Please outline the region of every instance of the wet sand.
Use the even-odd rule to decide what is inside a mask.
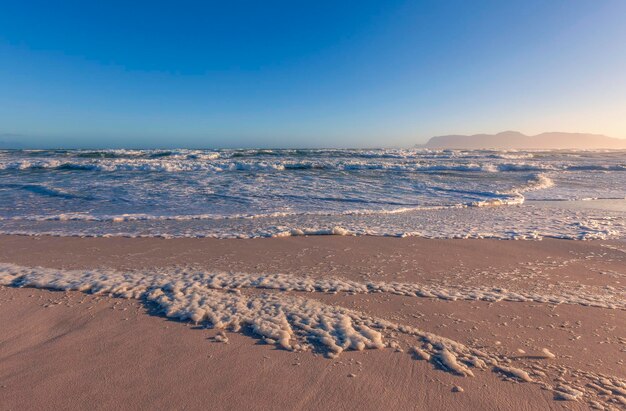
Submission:
[[[154,306],[138,300],[86,294],[76,291],[57,291],[0,286],[0,409],[168,408],[189,409],[466,409],[587,409],[591,406],[621,409],[624,396],[616,385],[606,393],[590,387],[599,375],[613,378],[613,383],[626,380],[626,312],[619,308],[602,308],[571,304],[428,298],[381,293],[272,292],[306,296],[332,306],[340,306],[439,335],[496,356],[504,364],[531,372],[533,381],[528,383],[491,369],[475,370],[473,378],[456,375],[433,361],[424,361],[409,353],[411,340],[397,334],[398,348],[345,352],[331,359],[318,352],[291,352],[265,343],[249,330],[226,332],[228,343],[215,341],[218,330],[166,318]],[[429,284],[435,286],[484,286],[533,291],[570,289],[598,293],[611,290],[619,301],[626,277],[626,243],[618,241],[566,241],[430,240],[417,238],[323,237],[241,240],[183,239],[75,238],[0,236],[0,262],[63,269],[111,268],[121,271],[186,266],[204,270],[342,278],[354,280]],[[583,394],[574,400],[564,401],[558,386],[583,388]],[[547,359],[544,349],[556,355]]]

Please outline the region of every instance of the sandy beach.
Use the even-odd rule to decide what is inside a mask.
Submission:
[[[626,1],[252,2],[4,2],[0,19],[0,411],[116,410],[489,411],[581,410],[626,411],[626,76]]]
[[[286,350],[244,325],[238,332],[217,330],[204,323],[167,317],[159,306],[144,299],[116,298],[109,295],[19,287],[17,282],[0,288],[0,399],[1,409],[117,409],[121,408],[234,409],[536,409],[622,409],[626,400],[626,316],[623,290],[626,273],[626,243],[621,241],[571,241],[433,240],[427,239],[323,236],[244,240],[38,237],[2,236],[0,240],[0,262],[18,267],[42,267],[60,270],[113,270],[121,272],[152,271],[178,268],[209,272],[282,274],[296,278],[341,279],[359,282],[418,284],[449,293],[431,297],[402,294],[392,287],[388,292],[268,290],[272,295],[304,297],[329,307],[340,307],[402,326],[397,329],[381,329],[386,348],[344,351],[332,357],[314,344],[308,350]],[[406,333],[405,326],[428,334],[429,342],[441,337],[452,347],[461,344],[476,360],[458,358],[459,370],[436,354],[413,350],[422,334]],[[266,287],[239,287],[237,292],[252,298]],[[476,294],[476,288],[494,290],[491,297]],[[587,302],[573,301],[573,294],[587,296]],[[527,301],[514,301],[514,295],[530,296]],[[546,294],[562,301],[540,301]]]

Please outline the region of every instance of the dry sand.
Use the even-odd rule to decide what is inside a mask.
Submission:
[[[334,306],[341,306],[443,336],[499,358],[500,365],[536,372],[529,383],[491,370],[474,370],[474,378],[458,376],[433,362],[421,361],[408,353],[411,339],[403,335],[393,335],[401,349],[347,351],[332,360],[316,352],[291,352],[264,343],[246,328],[240,333],[226,332],[228,343],[214,341],[218,330],[165,318],[154,306],[141,301],[86,294],[76,291],[52,291],[0,286],[0,409],[111,409],[128,408],[223,409],[587,409],[593,405],[621,410],[619,387],[603,393],[587,385],[601,374],[617,381],[626,381],[626,313],[623,309],[532,302],[450,300],[404,296],[387,293],[294,293]],[[565,241],[431,240],[415,238],[325,237],[243,240],[182,239],[72,238],[0,236],[0,263],[67,269],[113,268],[119,271],[184,266],[205,270],[253,273],[284,273],[292,276],[426,284],[434,286],[486,286],[553,294],[583,286],[586,292],[607,293],[620,304],[626,275],[626,243],[617,241]],[[584,388],[584,394],[574,401],[563,401],[557,386]],[[557,356],[547,359],[543,348]]]

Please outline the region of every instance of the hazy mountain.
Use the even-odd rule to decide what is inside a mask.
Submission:
[[[496,134],[456,135],[437,136],[432,138],[425,144],[417,147],[437,149],[446,148],[459,149],[463,148],[472,149],[491,148],[496,149],[626,149],[626,140],[614,138],[596,134],[556,132],[548,132],[533,136],[528,136],[516,131],[507,131]]]

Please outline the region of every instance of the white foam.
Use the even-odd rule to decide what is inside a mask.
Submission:
[[[78,291],[141,300],[159,307],[167,317],[237,331],[247,328],[265,341],[290,351],[320,350],[330,357],[334,357],[347,350],[381,349],[394,346],[397,351],[402,351],[400,343],[408,341],[416,357],[433,363],[445,370],[461,376],[474,376],[476,372],[489,369],[509,379],[548,386],[543,380],[550,378],[558,382],[565,366],[553,367],[533,363],[531,370],[523,369],[524,364],[513,367],[508,359],[432,333],[338,306],[325,304],[315,299],[294,295],[292,291],[311,292],[389,293],[415,297],[483,299],[497,301],[508,298],[518,301],[530,300],[549,303],[562,302],[576,304],[582,302],[566,292],[562,296],[546,295],[534,295],[524,296],[501,289],[484,290],[472,288],[452,288],[445,286],[374,282],[362,283],[339,278],[316,278],[275,274],[218,273],[183,269],[120,271],[104,269],[82,270],[64,270],[0,263],[0,285]],[[576,378],[587,382],[588,390],[561,384],[554,389],[556,398],[602,404],[617,403],[626,391],[626,382],[618,378],[579,370],[569,370]],[[624,309],[624,290],[613,290],[614,306]],[[588,292],[583,301],[605,301],[608,296],[600,294],[595,300]],[[214,340],[228,344],[228,337],[221,331]]]
[[[46,281],[52,278],[53,283],[68,276],[79,282],[81,278],[87,278],[90,285],[96,280],[97,287],[118,295],[120,287],[114,284],[119,281],[125,287],[143,292],[144,288],[138,288],[126,279],[133,278],[141,285],[151,281],[159,282],[176,280],[182,284],[193,285],[198,284],[213,290],[255,288],[286,291],[315,292],[333,293],[342,292],[357,294],[386,293],[405,296],[451,300],[531,302],[554,304],[571,304],[616,309],[626,309],[626,290],[621,287],[605,287],[601,288],[579,285],[574,288],[562,287],[544,293],[521,290],[510,290],[498,287],[462,286],[390,282],[360,282],[334,277],[315,278],[311,277],[301,277],[284,274],[256,274],[196,271],[187,269],[178,269],[174,272],[135,271],[124,273],[94,270],[82,273],[78,271],[67,274],[62,271],[46,271]],[[0,264],[0,273],[4,273],[5,280],[28,273],[28,269],[8,264]],[[137,297],[133,294],[119,294],[124,297]],[[554,355],[544,349],[546,357]],[[72,286],[75,282],[63,284]]]
[[[226,328],[238,331],[243,327],[249,327],[258,335],[272,341],[284,349],[297,351],[310,349],[313,345],[323,347],[331,357],[345,350],[362,350],[368,348],[384,348],[383,331],[395,331],[416,337],[425,344],[430,344],[433,354],[444,352],[444,361],[453,366],[452,356],[468,360],[474,351],[454,341],[413,328],[399,325],[345,308],[323,304],[315,300],[282,294],[266,293],[256,295],[228,292],[243,287],[278,289],[282,291],[294,290],[298,288],[312,290],[316,288],[315,281],[296,277],[294,281],[289,281],[287,276],[270,276],[237,274],[232,276],[224,273],[212,274],[200,272],[177,271],[168,273],[120,272],[105,270],[64,270],[22,267],[10,264],[0,264],[0,285],[14,285],[63,290],[73,290],[126,298],[144,299],[157,304],[167,317],[197,322],[207,322],[220,329]],[[329,290],[346,287],[340,279],[321,284]]]
[[[501,366],[497,366],[496,370],[501,372],[507,375],[507,376],[511,376],[525,382],[532,382],[533,380],[527,372],[513,367]]]
[[[626,196],[623,173],[626,168],[625,152],[549,152],[470,150],[383,149],[377,150],[252,150],[78,150],[0,151],[0,229],[1,233],[106,236],[116,235],[140,236],[243,238],[300,235],[361,235],[420,236],[440,238],[531,238],[554,237],[580,239],[623,237],[625,233],[626,212],[618,204],[613,206],[614,221],[597,222],[602,210],[591,211],[600,202],[588,201],[588,208],[575,211],[526,209],[516,210],[534,200],[618,199]]]

